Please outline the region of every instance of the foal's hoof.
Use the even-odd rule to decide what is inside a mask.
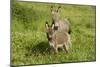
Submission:
[[[66,53],[69,53],[69,51],[66,51]]]

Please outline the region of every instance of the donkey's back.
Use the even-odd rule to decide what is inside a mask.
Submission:
[[[68,36],[66,32],[62,31],[58,31],[54,33],[53,36],[52,41],[56,42],[56,45],[62,44],[68,41]]]
[[[68,32],[70,35],[71,30],[69,21],[67,20],[68,21],[64,20],[60,20],[56,22],[55,21],[55,26],[58,25],[58,30]]]

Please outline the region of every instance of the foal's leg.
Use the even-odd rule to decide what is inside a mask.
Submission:
[[[65,43],[64,46],[66,53],[70,52],[69,51],[69,47],[68,43]]]
[[[55,53],[58,53],[58,48],[56,46],[55,51]]]

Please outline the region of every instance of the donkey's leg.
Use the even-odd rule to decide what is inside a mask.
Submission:
[[[64,45],[61,47],[62,51],[65,51],[64,46]]]
[[[72,47],[71,38],[69,34],[68,42],[69,48],[72,49]]]
[[[70,39],[69,41],[70,49],[72,49],[72,44]]]
[[[53,45],[55,45],[53,43],[49,42],[49,45],[50,53],[54,53],[54,49]]]
[[[55,49],[55,53],[58,53],[58,48],[57,47],[53,48]]]
[[[69,47],[68,43],[64,43],[64,47],[67,54],[69,51]]]

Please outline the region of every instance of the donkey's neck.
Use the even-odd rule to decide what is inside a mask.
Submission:
[[[60,16],[54,16],[52,17],[53,21],[54,22],[59,21],[60,20]]]

